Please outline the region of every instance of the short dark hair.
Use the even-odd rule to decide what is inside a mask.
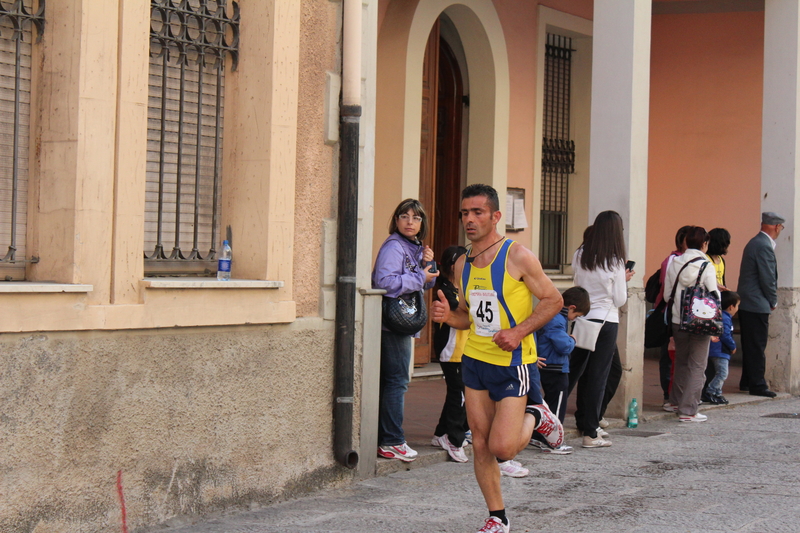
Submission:
[[[725,228],[715,228],[709,231],[710,240],[707,253],[710,255],[719,256],[727,254],[731,239],[730,233]]]
[[[678,229],[676,233],[675,240],[676,249],[679,250],[681,249],[685,239],[687,231],[694,226],[687,225]]]
[[[586,315],[590,311],[591,305],[591,301],[588,292],[583,287],[575,286],[564,291],[562,295],[565,308],[574,305],[576,312]]]
[[[703,244],[709,241],[709,235],[703,227],[697,226],[693,226],[687,231],[685,239],[687,249],[701,249]]]
[[[454,245],[447,248],[443,251],[440,257],[440,265],[444,272],[449,272],[449,270],[456,262],[459,257],[467,252],[466,247]]]
[[[399,203],[392,215],[389,225],[389,233],[390,235],[397,232],[397,219],[401,214],[405,214],[410,209],[418,216],[422,218],[419,231],[415,238],[421,241],[427,236],[428,226],[427,215],[421,203],[417,199],[408,198]]]
[[[727,310],[730,307],[740,302],[741,300],[740,296],[736,292],[732,291],[721,291],[721,306],[723,310]]]
[[[491,211],[495,212],[500,210],[498,194],[494,188],[488,185],[482,184],[473,184],[466,187],[462,192],[461,198],[462,200],[478,196],[482,196],[486,197]]]

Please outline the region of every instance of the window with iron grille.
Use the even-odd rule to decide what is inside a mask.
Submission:
[[[545,56],[542,156],[542,189],[540,219],[540,259],[544,268],[551,269],[561,269],[566,262],[566,251],[568,196],[569,175],[574,173],[575,151],[574,141],[570,139],[570,95],[571,73],[572,39],[564,36],[548,33]]]
[[[238,62],[239,12],[238,3],[224,0],[151,0],[150,58],[147,163],[144,249],[146,275],[212,274],[216,272],[216,248],[220,241],[221,170],[226,60],[234,71]]]
[[[0,280],[24,280],[26,262],[36,262],[37,258],[28,257],[26,243],[30,130],[31,81],[31,60],[33,36],[35,27],[38,42],[43,34],[45,1],[39,0],[38,5],[35,9],[32,0],[17,1],[11,2],[0,1],[0,248]]]

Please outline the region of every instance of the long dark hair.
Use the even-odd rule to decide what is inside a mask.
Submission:
[[[626,252],[623,234],[623,225],[621,216],[616,211],[605,211],[598,214],[594,222],[592,231],[585,232],[583,248],[580,260],[581,267],[587,270],[595,270],[602,268],[608,270],[625,262]]]
[[[427,215],[421,203],[417,199],[408,198],[399,203],[392,215],[389,225],[389,233],[390,235],[397,232],[397,219],[401,214],[405,214],[410,208],[414,213],[414,214],[422,218],[419,231],[415,237],[420,241],[424,240],[427,235],[428,227]]]

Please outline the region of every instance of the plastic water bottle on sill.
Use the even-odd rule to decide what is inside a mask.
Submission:
[[[224,240],[220,252],[218,262],[217,281],[229,281],[231,277],[231,269],[232,251],[228,240]]]
[[[634,428],[638,427],[638,406],[636,398],[633,398],[629,406],[628,413],[627,428]]]

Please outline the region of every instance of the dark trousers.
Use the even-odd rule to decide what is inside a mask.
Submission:
[[[615,394],[622,376],[623,369],[622,368],[618,347],[615,345],[612,361],[607,380],[602,404],[600,414],[600,418],[603,418],[608,405]]]
[[[569,393],[577,386],[576,410],[575,415],[577,428],[585,435],[593,438],[597,436],[596,430],[598,426],[605,393],[606,386],[616,346],[618,323],[605,322],[600,332],[593,352],[578,348],[573,351],[570,358]]]
[[[668,401],[670,394],[673,361],[669,353],[669,342],[668,342],[661,346],[661,349],[659,361],[659,370],[660,384],[662,389],[664,401]]]
[[[739,310],[739,316],[742,350],[742,372],[740,382],[740,389],[752,391],[765,391],[768,387],[765,377],[765,351],[768,339],[770,313],[757,313]]]
[[[552,412],[558,416],[559,420],[563,423],[565,418],[568,395],[569,383],[569,374],[560,371],[548,371],[543,368],[540,372],[541,385],[544,392],[544,400]]]
[[[465,436],[468,426],[464,400],[464,386],[461,373],[461,362],[440,362],[446,385],[446,398],[434,434],[438,436],[447,435],[451,444],[458,447],[463,446]]]

